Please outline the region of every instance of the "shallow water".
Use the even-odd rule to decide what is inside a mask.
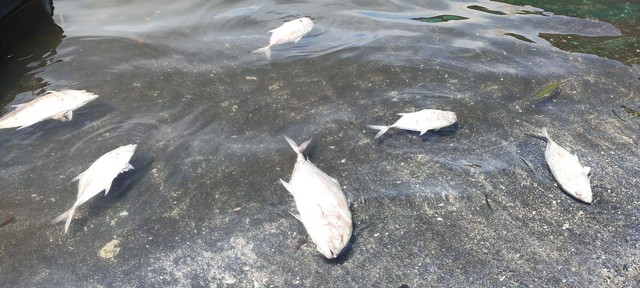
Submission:
[[[620,38],[621,29],[608,22],[559,15],[539,8],[486,1],[324,1],[316,3],[281,1],[57,1],[54,22],[33,37],[24,39],[3,57],[2,106],[27,102],[48,89],[87,89],[101,97],[76,111],[72,122],[47,121],[21,130],[0,130],[0,216],[15,215],[15,222],[0,228],[0,268],[11,275],[0,281],[12,286],[35,286],[70,283],[147,286],[172,285],[306,286],[324,283],[328,286],[375,283],[381,286],[426,286],[445,283],[500,285],[571,285],[628,284],[640,276],[640,232],[638,228],[639,118],[620,106],[640,110],[640,67],[629,61],[562,51],[539,35]],[[293,200],[277,180],[288,179],[296,156],[281,136],[286,135],[299,142],[313,138],[308,157],[318,166],[340,181],[352,204],[355,226],[354,239],[342,258],[334,264],[321,260],[310,242],[295,250],[305,233],[300,223],[288,215]],[[77,184],[69,182],[103,153],[132,142],[139,145],[131,163],[136,169],[118,177],[107,196],[98,196],[81,207],[67,234],[48,221],[68,209],[75,199]],[[577,153],[582,163],[592,167],[595,199],[593,206],[581,205],[557,189],[543,159],[544,142],[530,136],[544,125],[558,143]],[[393,130],[377,142],[367,125],[392,124],[397,114],[426,108],[456,111],[459,121],[452,129],[424,134]],[[299,42],[274,47],[271,62],[262,55],[249,53],[269,43],[268,31],[302,15],[314,18],[315,28]],[[99,258],[98,251],[113,238],[121,241],[121,252],[112,260]],[[532,100],[536,93],[555,80],[561,84],[551,99]],[[585,267],[572,269],[576,261]]]

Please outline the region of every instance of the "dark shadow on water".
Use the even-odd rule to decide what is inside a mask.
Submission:
[[[144,156],[137,158],[134,153],[134,157],[130,163],[134,168],[121,174],[113,181],[111,189],[107,195],[101,198],[105,202],[109,202],[119,201],[121,198],[126,197],[127,192],[132,190],[132,188],[146,176],[151,169],[151,165],[155,159]],[[138,150],[135,152],[139,153],[142,151]]]
[[[28,6],[0,25],[0,80],[0,91],[4,91],[0,98],[0,106],[4,106],[11,101],[15,95],[27,91],[34,91],[45,88],[48,84],[42,78],[34,76],[31,72],[39,68],[49,65],[51,60],[55,58],[57,46],[62,42],[64,37],[62,28],[55,24],[51,16],[44,14],[41,7],[35,4]]]

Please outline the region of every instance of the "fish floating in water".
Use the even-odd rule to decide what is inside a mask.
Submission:
[[[297,43],[304,36],[311,31],[314,25],[313,21],[310,18],[304,17],[286,22],[279,27],[269,31],[272,34],[270,38],[270,42],[268,46],[255,50],[251,53],[260,53],[265,52],[267,59],[271,59],[271,47],[277,45],[293,42]]]
[[[27,103],[12,106],[18,108],[0,118],[0,129],[5,128],[12,128],[19,127],[18,129],[24,128],[44,120],[51,119],[63,121],[68,121],[72,120],[72,111],[90,102],[98,97],[98,95],[82,90],[63,90],[59,91],[48,91],[41,96]]]
[[[289,183],[279,180],[287,190],[293,195],[299,215],[291,214],[301,221],[316,246],[317,250],[330,260],[336,258],[347,244],[351,236],[352,230],[352,221],[346,197],[337,180],[327,175],[304,157],[303,152],[310,142],[310,139],[299,146],[291,139],[284,137],[297,154],[297,159]]]
[[[573,197],[583,202],[588,203],[592,203],[592,192],[589,178],[590,168],[581,166],[576,155],[572,154],[568,151],[553,141],[549,136],[546,128],[541,128],[542,136],[546,139],[547,143],[545,154],[545,158],[552,174],[561,188],[567,193]]]
[[[85,171],[72,180],[79,180],[77,199],[72,208],[56,218],[51,222],[56,223],[66,219],[65,230],[66,234],[74,213],[78,206],[84,203],[104,190],[106,195],[110,189],[113,180],[121,173],[133,169],[129,162],[137,147],[136,143],[124,146],[121,146],[105,154],[99,158]]]
[[[456,114],[454,112],[432,109],[425,109],[420,111],[411,113],[399,113],[399,115],[403,116],[392,125],[388,126],[382,126],[370,125],[369,128],[380,130],[374,138],[377,139],[385,133],[391,128],[397,128],[406,130],[417,131],[422,135],[429,130],[436,130],[453,125],[457,120]]]

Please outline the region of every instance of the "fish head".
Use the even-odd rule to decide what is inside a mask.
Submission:
[[[94,100],[99,97],[98,96],[98,95],[87,91],[85,90],[65,90],[61,91],[57,91],[56,93],[60,93],[65,95],[65,97],[71,98],[75,100],[74,102],[81,103],[83,105]]]
[[[137,144],[131,144],[127,145],[121,146],[120,147],[113,151],[113,157],[119,161],[126,163],[128,163],[128,162],[134,153],[137,147]]]
[[[591,203],[593,199],[592,194],[592,190],[589,181],[587,177],[584,177],[579,179],[575,179],[572,184],[567,188],[569,188],[567,192],[572,195],[577,199],[583,202],[587,203]]]
[[[311,31],[314,26],[314,24],[312,20],[310,18],[306,17],[299,18],[300,22],[301,21],[303,28],[304,31]]]
[[[455,113],[456,112],[447,111],[445,112],[445,116],[444,118],[450,123],[456,123],[457,121],[457,117]]]
[[[346,219],[336,215],[327,215],[323,222],[313,234],[311,232],[312,239],[316,246],[317,251],[324,255],[328,259],[335,259],[341,252],[347,244],[351,236],[352,228],[350,219]]]

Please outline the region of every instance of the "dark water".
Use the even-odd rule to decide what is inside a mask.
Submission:
[[[54,22],[10,44],[0,66],[3,107],[25,102],[50,89],[87,89],[101,97],[75,112],[73,122],[47,121],[22,130],[0,130],[0,217],[14,216],[16,220],[0,228],[0,282],[5,286],[225,286],[411,286],[453,285],[632,286],[640,277],[639,135],[640,69],[633,46],[624,46],[618,56],[566,48],[548,39],[626,39],[633,44],[640,32],[627,18],[601,19],[491,1],[317,1],[59,1],[55,2]],[[340,182],[351,201],[355,227],[352,244],[337,262],[323,261],[311,243],[304,244],[304,228],[289,214],[293,201],[277,179],[288,179],[296,156],[281,136],[300,141],[313,138],[309,159]],[[139,145],[131,163],[136,169],[118,177],[107,197],[102,194],[81,207],[66,236],[61,225],[48,223],[74,203],[78,184],[69,182],[103,153],[132,142]],[[582,163],[593,168],[594,204],[582,205],[559,191],[543,159],[544,143],[530,134],[545,126],[557,142],[578,154]],[[395,131],[375,142],[369,124],[392,124],[397,114],[426,108],[456,111],[459,121],[455,128],[419,136],[415,133]],[[314,17],[315,28],[298,43],[275,47],[270,61],[252,51],[269,43],[268,31],[301,16]],[[120,252],[112,259],[103,259],[97,252],[113,239],[120,241]],[[554,81],[560,83],[552,98],[532,100],[536,93]]]

